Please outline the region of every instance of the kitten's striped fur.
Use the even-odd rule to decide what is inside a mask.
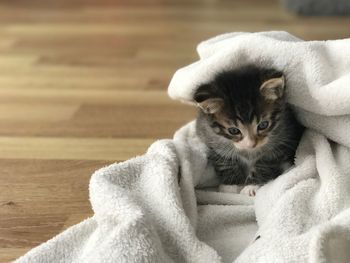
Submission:
[[[195,99],[201,108],[197,120],[197,133],[209,148],[209,158],[224,184],[230,184],[247,185],[251,184],[262,185],[278,176],[294,163],[294,155],[303,129],[297,122],[285,101],[284,88],[285,90],[283,73],[270,69],[262,69],[252,66],[238,70],[223,72],[217,75],[213,82],[200,86],[195,95]],[[266,123],[262,125],[262,121],[268,123],[267,128],[263,129]],[[237,132],[237,128],[240,133],[233,136],[232,132]]]

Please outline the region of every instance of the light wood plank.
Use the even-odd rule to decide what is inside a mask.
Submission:
[[[78,110],[80,106],[76,104],[62,103],[61,104],[43,103],[38,101],[38,103],[14,103],[4,102],[0,104],[0,121],[8,120],[21,121],[29,121],[33,120],[38,121],[62,121],[71,119]]]
[[[0,90],[0,101],[5,102],[14,102],[19,103],[15,106],[20,107],[22,102],[22,104],[26,104],[42,101],[53,103],[78,104],[88,104],[109,105],[109,104],[122,106],[123,105],[142,105],[146,106],[151,105],[165,106],[172,105],[178,106],[179,102],[171,100],[163,89],[162,91],[155,90],[150,90],[146,92],[142,91],[128,90],[98,89],[67,89],[51,87],[44,89],[45,88],[28,87],[25,89],[17,87],[2,87]],[[4,105],[4,109],[8,106],[13,106],[11,105]]]
[[[54,160],[108,160],[112,161],[129,159],[134,156],[143,154],[154,140],[150,139],[120,139],[98,138],[70,138],[20,137],[0,137],[0,159],[31,159]]]
[[[32,248],[31,247],[21,248],[13,248],[9,247],[11,248],[0,248],[0,262],[10,262],[16,259],[19,255],[23,255],[28,251]]]

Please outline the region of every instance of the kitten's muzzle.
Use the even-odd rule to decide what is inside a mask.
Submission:
[[[234,142],[234,145],[239,149],[245,150],[248,149],[253,149],[257,146],[258,142],[256,139],[252,138],[243,138],[242,140],[238,142]]]
[[[261,139],[257,138],[243,138],[241,141],[237,142],[233,141],[234,146],[238,149],[241,150],[245,150],[250,151],[255,150],[261,147],[267,143],[268,139],[266,137]]]

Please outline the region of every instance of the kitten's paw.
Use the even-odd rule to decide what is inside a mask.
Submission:
[[[232,185],[220,184],[218,190],[219,192],[232,193],[239,193],[239,192],[241,188],[237,185]]]
[[[244,187],[240,192],[241,194],[245,194],[251,196],[255,196],[257,191],[260,187],[259,185],[248,185]]]

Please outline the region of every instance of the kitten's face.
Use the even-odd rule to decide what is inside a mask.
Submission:
[[[231,72],[224,73],[218,76],[212,84],[201,86],[195,94],[195,99],[202,110],[208,116],[210,126],[215,133],[231,141],[234,146],[239,150],[248,151],[253,151],[258,149],[267,144],[271,135],[273,130],[278,126],[279,116],[283,109],[284,101],[283,102],[284,79],[281,74],[269,70],[265,72],[255,68],[240,72]]]
[[[266,144],[269,138],[269,134],[275,125],[274,121],[268,113],[260,115],[252,115],[249,121],[244,121],[244,118],[240,117],[240,114],[236,117],[224,111],[216,113],[218,114],[213,114],[212,118],[213,122],[212,122],[211,126],[214,132],[232,141],[233,144],[237,149],[250,151],[258,148]]]

